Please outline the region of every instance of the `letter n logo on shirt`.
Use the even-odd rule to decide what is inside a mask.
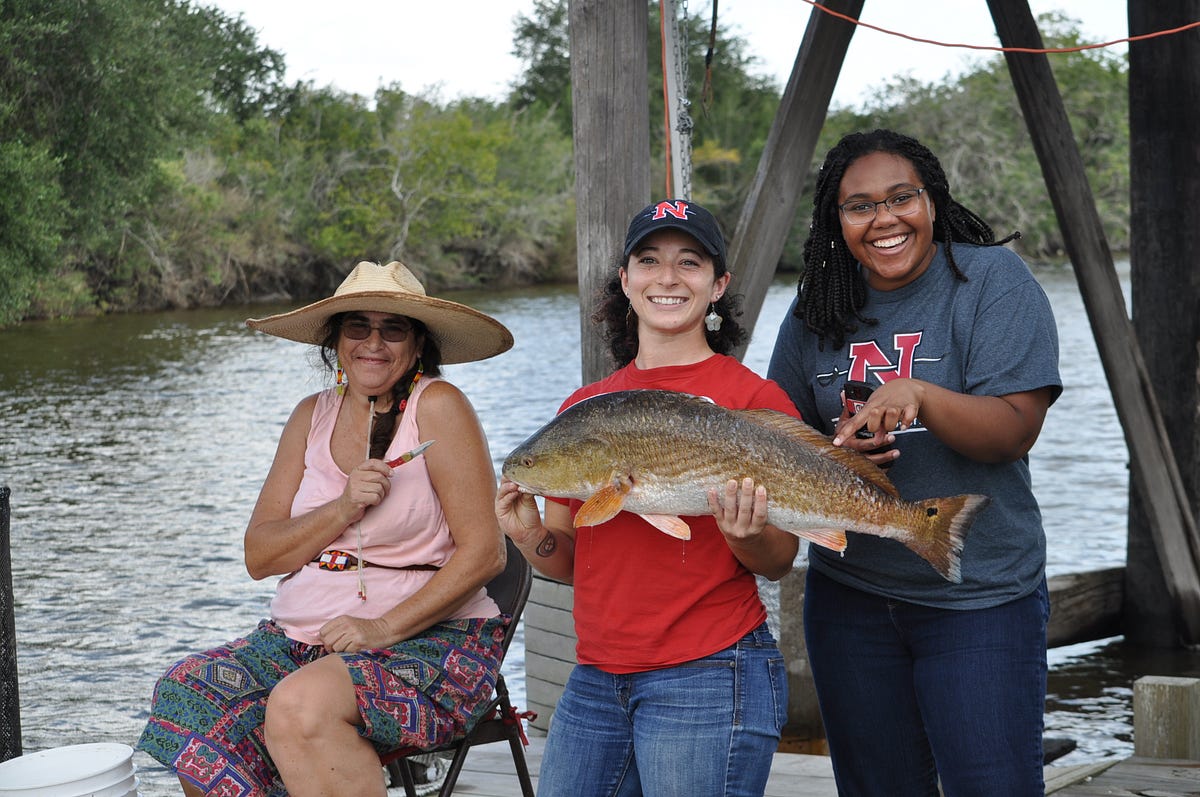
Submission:
[[[882,384],[896,378],[911,378],[913,374],[913,364],[917,347],[920,343],[922,336],[921,332],[899,334],[893,335],[893,344],[896,356],[894,363],[874,340],[850,344],[849,349],[850,366],[847,378],[856,381],[877,381]]]

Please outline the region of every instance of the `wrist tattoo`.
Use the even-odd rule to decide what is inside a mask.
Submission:
[[[538,543],[535,549],[535,553],[540,557],[545,558],[552,556],[557,548],[557,543],[553,531],[547,530],[545,535],[542,540]]]

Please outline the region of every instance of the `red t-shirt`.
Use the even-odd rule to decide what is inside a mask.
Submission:
[[[576,649],[577,660],[611,673],[628,673],[661,668],[701,658],[728,647],[766,619],[755,577],[733,555],[711,516],[685,518],[692,530],[692,539],[684,542],[658,531],[635,514],[623,512],[601,526],[576,528],[574,568],[574,617],[578,641]],[[715,355],[697,364],[638,370],[632,363],[604,379],[579,389],[564,402],[560,411],[592,395],[623,390],[663,389],[703,396],[731,409],[767,408],[800,417],[792,401],[776,383],[762,378],[730,356]],[[582,502],[573,500],[567,502],[573,517]]]

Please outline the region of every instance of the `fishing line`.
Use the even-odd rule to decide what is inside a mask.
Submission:
[[[356,566],[358,590],[358,596],[361,601],[366,601],[366,586],[362,575],[363,561],[361,519],[356,522],[356,552],[357,562]],[[368,397],[369,403],[369,414],[366,439],[366,459],[370,459],[371,449],[371,443],[377,396],[372,395]]]

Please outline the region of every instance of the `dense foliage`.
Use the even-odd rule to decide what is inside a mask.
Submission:
[[[283,55],[261,46],[243,20],[187,0],[8,0],[0,6],[0,208],[0,322],[77,313],[201,306],[327,291],[356,259],[403,259],[435,290],[483,284],[499,285],[570,279],[574,276],[574,202],[566,0],[537,0],[531,16],[514,20],[514,51],[525,66],[506,100],[442,99],[435,93],[411,94],[395,83],[366,98],[307,83],[284,84]],[[890,126],[918,136],[941,155],[957,195],[1002,231],[1021,229],[1023,251],[1033,257],[1058,254],[1061,239],[1003,61],[999,57],[963,77],[934,85],[897,79],[863,109],[834,109],[827,120],[813,168],[841,133],[869,126]],[[782,88],[760,73],[744,41],[718,27],[711,69],[706,70],[709,19],[701,14],[683,21],[693,121],[693,196],[711,206],[731,232],[759,160]],[[1128,244],[1128,133],[1125,61],[1101,50],[1055,57],[1053,63],[1113,249]],[[654,185],[665,185],[658,7],[647,5]],[[1068,46],[1078,41],[1076,22],[1049,15],[1040,19],[1047,44]],[[781,267],[795,266],[803,242],[808,200],[804,198]]]

